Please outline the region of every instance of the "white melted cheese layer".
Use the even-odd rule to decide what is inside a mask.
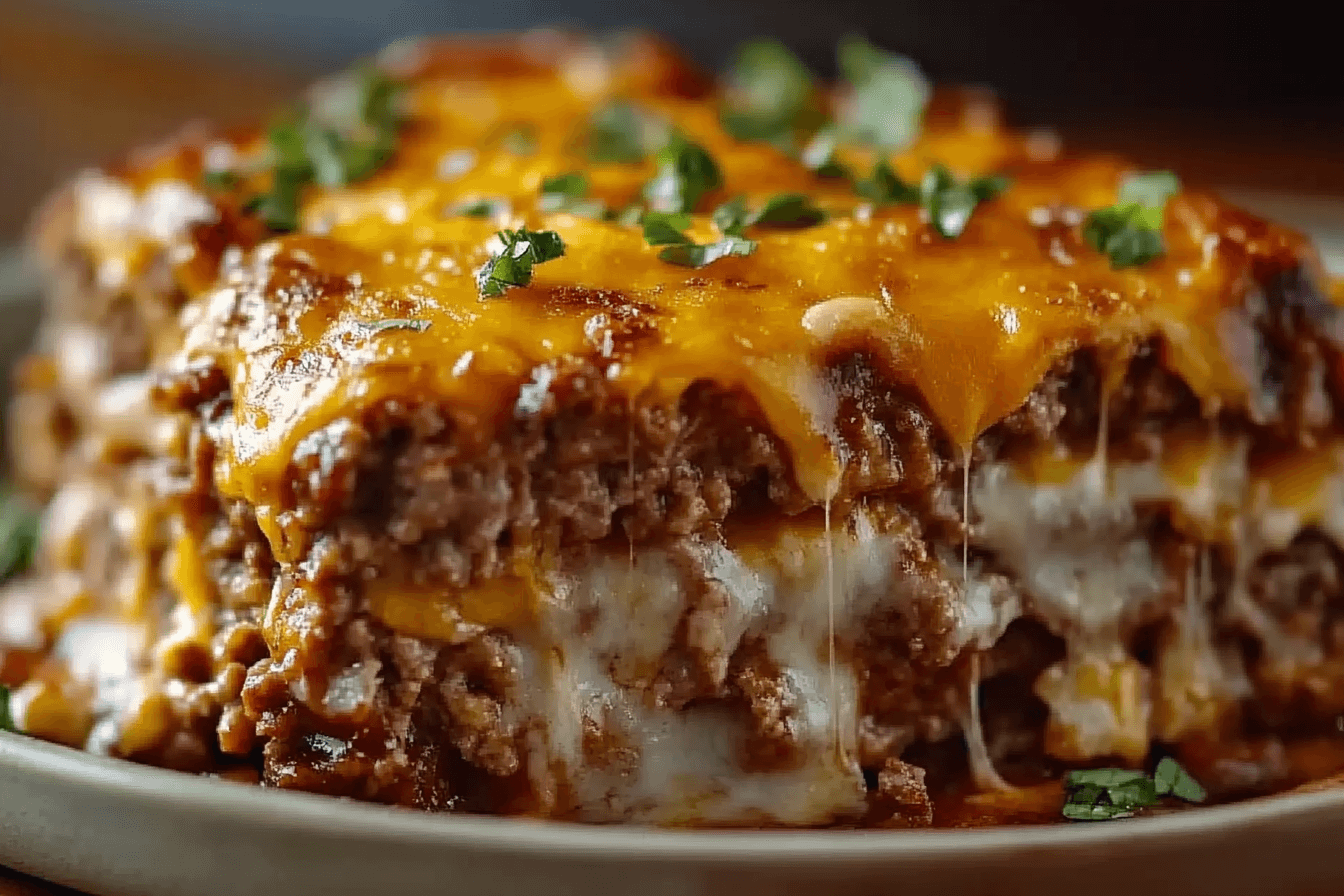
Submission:
[[[1320,646],[1291,636],[1253,600],[1245,585],[1250,567],[1268,552],[1283,550],[1303,530],[1315,526],[1338,544],[1344,544],[1344,453],[1335,445],[1268,463],[1250,461],[1244,443],[1229,441],[1202,446],[1191,456],[1138,463],[1110,463],[1094,458],[1056,481],[1035,481],[1007,463],[991,464],[975,472],[972,489],[974,544],[991,550],[1020,583],[1029,611],[1067,641],[1069,655],[1042,675],[1035,688],[1050,709],[1046,748],[1061,759],[1080,762],[1107,755],[1142,761],[1153,738],[1174,741],[1214,727],[1218,714],[1252,693],[1239,656],[1213,644],[1209,608],[1214,595],[1205,552],[1188,566],[1169,568],[1174,558],[1156,556],[1137,510],[1145,505],[1167,506],[1177,529],[1187,533],[1193,543],[1225,545],[1236,560],[1227,611],[1256,631],[1270,660],[1293,669],[1320,661]],[[1136,621],[1153,604],[1173,605],[1171,634],[1159,647],[1151,673],[1127,653],[1126,640]]]
[[[914,600],[911,581],[900,571],[904,553],[900,535],[878,533],[861,510],[828,534],[814,529],[786,529],[767,541],[732,550],[720,543],[696,543],[687,559],[657,549],[597,559],[575,574],[555,580],[555,597],[543,610],[543,641],[554,646],[545,683],[533,688],[531,712],[548,722],[548,749],[553,763],[563,767],[583,819],[594,821],[635,821],[664,824],[754,822],[812,825],[858,816],[864,811],[866,787],[854,754],[859,724],[858,684],[852,666],[843,660],[830,668],[832,607],[837,644],[852,645],[876,607]],[[721,586],[724,599],[712,627],[724,663],[709,663],[718,675],[726,671],[726,659],[744,639],[759,640],[793,698],[788,719],[800,761],[784,771],[746,771],[743,756],[749,721],[742,711],[711,702],[674,708],[655,702],[648,687],[676,636],[689,600],[677,565],[688,561]],[[585,734],[598,731],[613,748],[597,759],[585,752]]]

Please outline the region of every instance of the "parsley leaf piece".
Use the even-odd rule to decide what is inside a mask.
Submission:
[[[1085,221],[1082,233],[1084,239],[1091,247],[1109,257],[1112,269],[1140,266],[1165,255],[1165,242],[1160,231],[1142,226],[1138,219],[1136,205],[1123,208],[1110,207],[1093,211]]]
[[[800,160],[805,167],[818,177],[829,178],[851,178],[851,173],[847,167],[835,159],[835,154],[839,141],[839,136],[834,127],[826,127],[816,132],[804,146],[800,154]]]
[[[241,178],[237,173],[229,170],[217,170],[205,170],[202,175],[202,186],[209,190],[224,192],[234,189],[240,182]]]
[[[659,252],[658,257],[663,261],[682,266],[697,268],[706,266],[722,258],[733,256],[746,256],[751,254],[757,246],[756,242],[736,236],[726,236],[717,242],[701,245],[692,243],[668,246]]]
[[[298,229],[300,192],[311,183],[332,187],[343,186],[367,177],[387,162],[395,151],[401,120],[399,106],[400,84],[375,69],[366,69],[336,82],[314,100],[310,107],[275,123],[267,132],[272,179],[269,191],[250,198],[244,205],[245,210],[259,214],[268,227],[276,232]]]
[[[30,565],[38,537],[39,515],[28,504],[15,494],[4,491],[0,493],[0,582],[22,572]]]
[[[691,224],[690,216],[684,213],[647,212],[642,218],[643,236],[649,246],[660,246],[689,244],[693,242],[684,232]]]
[[[909,58],[879,50],[860,37],[851,36],[842,40],[838,49],[838,61],[841,72],[852,89],[840,112],[838,122],[844,135],[853,140],[886,149],[900,149],[910,144],[918,134],[930,93],[929,84],[917,66]]]
[[[812,202],[811,198],[803,194],[793,193],[782,193],[771,197],[750,219],[748,223],[752,225],[779,227],[808,227],[826,220],[826,213]]]
[[[1162,210],[1170,197],[1180,191],[1180,182],[1176,175],[1169,171],[1157,171],[1130,176],[1123,181],[1119,189],[1119,203],[1124,204],[1137,204],[1151,210]],[[1154,227],[1160,227],[1162,222],[1161,215],[1149,219]]]
[[[557,259],[565,254],[565,246],[559,234],[552,231],[530,231],[524,227],[516,231],[502,230],[497,234],[503,245],[499,252],[477,271],[478,294],[483,298],[502,296],[509,288],[525,286],[531,283],[534,265]]]
[[[542,211],[556,211],[567,210],[581,200],[588,191],[589,183],[587,176],[580,172],[569,172],[544,179],[541,185],[541,194],[538,204]]]
[[[0,683],[0,731],[6,731],[14,733],[19,733],[13,718],[10,703],[10,693],[8,688]]]
[[[359,326],[371,334],[375,334],[390,330],[411,330],[417,332],[424,332],[430,328],[432,322],[425,319],[394,318],[372,321],[360,322]]]
[[[257,213],[270,230],[281,232],[297,230],[299,222],[299,195],[308,178],[306,172],[300,169],[281,167],[274,171],[271,187],[268,192],[252,197],[244,206],[245,211]]]
[[[726,236],[743,237],[747,228],[751,226],[776,227],[782,228],[811,226],[825,220],[827,214],[815,205],[807,195],[795,193],[783,193],[772,197],[760,208],[753,212],[749,210],[743,197],[736,197],[719,205],[712,213],[712,222]]]
[[[646,214],[642,206],[635,204],[631,204],[619,212],[612,215],[610,218],[620,225],[629,226],[633,226],[641,224]]]
[[[972,193],[978,202],[983,202],[992,200],[1008,189],[1011,184],[1011,178],[1006,175],[996,174],[978,177],[972,180],[969,185]]]
[[[602,163],[636,163],[642,161],[667,139],[667,124],[627,100],[614,100],[598,108],[590,118],[586,138],[586,152],[591,161]]]
[[[1157,788],[1153,780],[1143,773],[1121,769],[1108,768],[1070,772],[1065,783],[1066,799],[1061,813],[1068,819],[1090,821],[1129,817],[1140,809],[1155,805],[1158,800]]]
[[[878,204],[912,204],[920,202],[922,194],[919,187],[904,182],[886,160],[880,160],[875,164],[872,176],[855,184],[855,190],[862,197]]]
[[[540,210],[548,212],[565,212],[579,216],[600,219],[606,216],[606,204],[598,199],[584,198],[589,188],[589,182],[587,176],[580,172],[570,172],[545,179],[542,183],[540,198],[538,204]]]
[[[1099,768],[1070,771],[1066,777],[1065,784],[1066,789],[1088,785],[1094,785],[1104,787],[1117,787],[1126,785],[1137,779],[1147,778],[1143,772],[1116,768]]]
[[[935,231],[948,240],[962,235],[977,205],[998,196],[1011,182],[1003,174],[980,177],[968,182],[959,182],[944,165],[935,164],[926,173],[920,187],[921,200]]]
[[[747,141],[776,141],[790,139],[793,131],[809,117],[814,81],[811,72],[787,47],[777,41],[768,39],[749,42],[739,48],[725,81],[725,98],[720,111],[720,120],[726,131],[737,139]]]
[[[731,236],[744,236],[745,229],[749,222],[750,215],[743,197],[738,196],[719,205],[713,210],[711,218],[713,223],[723,234]]]
[[[693,212],[701,197],[722,185],[722,177],[717,164],[705,148],[676,133],[657,154],[658,174],[644,186],[644,196],[654,210],[668,212]]]
[[[400,111],[399,107],[403,85],[381,70],[371,67],[365,67],[359,73],[357,84],[357,92],[359,99],[359,114],[362,122],[371,127],[388,129],[397,126],[400,120]]]
[[[473,200],[464,200],[448,208],[448,214],[453,215],[477,218],[491,218],[500,217],[508,213],[511,207],[508,199],[495,197],[497,198],[484,198]]]
[[[1158,796],[1169,795],[1193,803],[1203,802],[1207,797],[1207,791],[1172,757],[1164,757],[1158,764],[1154,773],[1154,782]]]
[[[1095,785],[1085,785],[1070,794],[1069,799],[1062,808],[1062,813],[1065,818],[1081,821],[1099,821],[1130,817],[1141,807],[1125,801],[1114,802],[1111,789]]]
[[[501,134],[499,138],[499,145],[508,153],[518,156],[526,156],[536,153],[538,146],[535,126],[525,123],[519,123],[508,126]]]
[[[1180,187],[1178,179],[1171,172],[1152,172],[1129,177],[1120,185],[1118,203],[1091,212],[1083,224],[1082,235],[1085,241],[1097,251],[1107,255],[1113,269],[1143,265],[1165,254],[1166,248],[1162,233],[1165,203]]]

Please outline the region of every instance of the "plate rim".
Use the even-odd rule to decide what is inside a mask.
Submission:
[[[1190,836],[1227,835],[1230,831],[1317,815],[1335,815],[1344,810],[1344,787],[1284,794],[1105,824],[1076,823],[1008,825],[966,829],[872,830],[727,830],[662,828],[643,825],[602,825],[541,819],[430,812],[253,785],[151,767],[0,731],[0,765],[75,787],[95,787],[126,802],[153,802],[157,811],[180,810],[206,813],[232,822],[261,825],[279,833],[306,834],[332,840],[358,839],[370,847],[378,841],[408,846],[446,846],[499,855],[562,853],[572,859],[607,861],[642,858],[676,862],[747,863],[767,860],[789,864],[811,863],[822,857],[829,861],[891,860],[916,857],[933,860],[1027,850],[1066,850],[1107,845],[1181,841]]]

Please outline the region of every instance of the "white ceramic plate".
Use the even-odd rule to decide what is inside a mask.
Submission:
[[[273,791],[146,768],[0,732],[0,864],[104,896],[247,896],[266,893],[293,896],[468,894],[475,896],[557,896],[631,893],[641,896],[753,896],[918,893],[1024,896],[1051,893],[1085,893],[1089,896],[1217,894],[1221,896],[1322,896],[1344,890],[1344,787],[1120,822],[987,829],[880,832],[691,832],[424,814],[296,793]],[[1238,200],[1312,232],[1332,267],[1344,273],[1344,204],[1236,193]],[[4,302],[12,318],[30,326],[32,302],[20,307]]]

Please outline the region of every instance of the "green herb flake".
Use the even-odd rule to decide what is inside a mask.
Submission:
[[[1169,795],[1193,803],[1203,802],[1207,797],[1207,791],[1172,757],[1164,757],[1158,764],[1154,773],[1154,781],[1158,796]]]
[[[1107,820],[1132,816],[1141,809],[1156,805],[1158,798],[1156,787],[1152,779],[1140,772],[1117,769],[1097,769],[1070,773],[1066,780],[1066,800],[1061,813],[1067,818],[1086,821]]]
[[[669,135],[666,123],[627,100],[614,100],[599,107],[590,118],[585,139],[586,154],[591,161],[599,163],[637,163],[642,161],[666,141]]]
[[[787,47],[775,40],[756,40],[740,47],[726,77],[724,102],[720,110],[720,120],[725,130],[737,139],[747,141],[785,141],[791,138],[794,131],[816,115],[812,104],[814,81],[811,72]]]
[[[559,207],[581,197],[587,192],[589,185],[587,176],[580,172],[571,172],[544,179],[541,185],[541,203],[544,208],[548,204]]]
[[[31,562],[38,536],[39,514],[17,495],[7,491],[0,491],[0,582],[5,580],[27,569]]]
[[[796,228],[808,227],[820,223],[826,219],[826,213],[814,204],[810,197],[796,193],[785,193],[771,197],[751,219],[749,224],[767,227]]]
[[[875,164],[872,176],[855,184],[855,190],[860,196],[877,204],[912,204],[920,202],[922,194],[919,187],[904,182],[886,160],[880,160]]]
[[[705,148],[679,135],[674,135],[657,155],[658,173],[644,188],[644,196],[653,210],[667,212],[692,212],[703,196],[722,185],[722,176],[716,162]]]
[[[364,69],[349,76],[316,100],[311,106],[273,124],[267,135],[272,177],[269,191],[250,198],[243,208],[260,216],[270,229],[282,232],[298,229],[299,204],[303,188],[313,183],[333,188],[365,179],[385,164],[395,151],[401,119],[399,109],[400,85],[378,70]]]
[[[658,257],[663,261],[681,266],[696,268],[704,267],[720,259],[731,256],[748,256],[755,250],[757,244],[753,241],[736,236],[726,236],[716,242],[702,245],[692,243],[668,246],[660,251]]]
[[[959,182],[944,165],[935,164],[926,173],[920,187],[921,201],[928,215],[930,224],[938,234],[946,239],[954,239],[963,233],[977,205],[982,202],[992,200],[1008,187],[1010,180],[1001,174],[977,178],[967,182]]]
[[[495,197],[470,200],[465,200],[449,207],[448,214],[454,216],[460,216],[478,218],[497,218],[508,214],[511,207],[508,199]]]
[[[860,37],[852,36],[842,40],[838,49],[839,69],[850,87],[850,93],[837,118],[843,137],[889,150],[904,148],[913,142],[919,133],[930,92],[929,84],[916,65],[905,57],[879,50]]]
[[[297,230],[299,221],[299,195],[308,178],[304,174],[289,168],[278,168],[274,171],[271,187],[268,192],[252,197],[244,206],[245,211],[256,213],[272,231],[287,232]]]
[[[624,209],[617,213],[612,214],[611,219],[618,224],[625,226],[633,226],[640,225],[647,214],[641,205],[637,204],[631,204]]]
[[[725,202],[716,207],[712,213],[712,222],[723,234],[733,236],[743,236],[749,222],[750,214],[744,198],[739,196]]]
[[[647,212],[642,219],[643,237],[649,246],[660,246],[689,244],[693,242],[684,232],[691,224],[690,216],[684,213]]]
[[[531,231],[523,227],[516,231],[502,230],[497,234],[503,245],[499,251],[476,272],[479,295],[483,298],[497,297],[504,294],[509,288],[526,286],[531,283],[534,265],[557,259],[565,254],[565,245],[559,234],[552,231]]]
[[[1129,177],[1121,184],[1117,204],[1092,211],[1083,224],[1082,237],[1092,248],[1108,256],[1113,269],[1140,266],[1165,255],[1166,248],[1162,233],[1165,204],[1180,188],[1179,180],[1171,172],[1152,172]]]
[[[782,228],[800,228],[814,225],[825,220],[827,214],[814,204],[807,195],[795,193],[783,193],[770,198],[755,212],[749,210],[744,199],[740,197],[727,201],[715,208],[712,214],[712,221],[724,235],[742,237],[748,227],[755,226]]]
[[[431,325],[431,321],[424,319],[403,319],[393,318],[374,321],[362,321],[357,324],[370,334],[376,334],[391,330],[409,330],[422,333],[428,330]]]
[[[1138,771],[1110,768],[1074,771],[1069,773],[1065,781],[1066,800],[1061,810],[1064,817],[1075,820],[1090,821],[1129,817],[1141,810],[1157,805],[1163,796],[1172,796],[1192,802],[1199,802],[1206,798],[1205,790],[1169,756],[1159,762],[1152,777]]]
[[[589,181],[586,175],[580,172],[570,172],[545,179],[542,183],[538,207],[544,212],[565,212],[579,216],[600,219],[606,216],[605,203],[597,199],[585,198],[589,188]]]
[[[235,172],[227,170],[208,170],[203,172],[201,181],[204,188],[208,190],[223,192],[231,191],[238,186],[241,180],[240,176]]]
[[[832,126],[817,131],[804,146],[800,154],[800,160],[806,169],[819,177],[828,178],[851,178],[852,174],[848,168],[835,159],[835,155],[839,142],[839,135]]]
[[[525,123],[508,125],[499,136],[499,145],[504,151],[517,156],[527,156],[535,154],[538,149],[538,143],[535,126]]]
[[[14,733],[18,733],[18,729],[14,721],[11,708],[10,697],[10,692],[8,688],[0,683],[0,731],[6,731]]]

